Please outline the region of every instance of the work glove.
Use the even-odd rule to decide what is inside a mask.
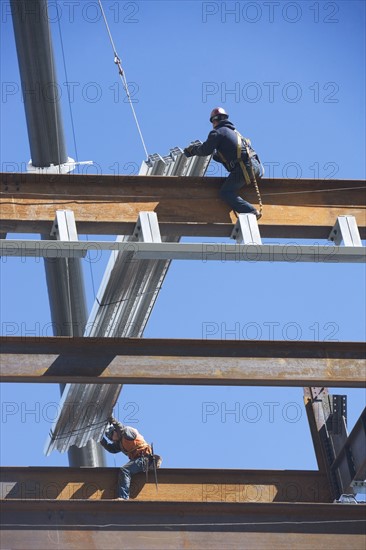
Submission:
[[[189,158],[190,157],[194,156],[194,153],[192,152],[195,146],[193,145],[189,145],[189,146],[185,148],[183,152],[184,152],[185,156]]]
[[[108,418],[108,422],[111,424],[113,424],[117,422],[116,418],[112,415],[111,414]]]

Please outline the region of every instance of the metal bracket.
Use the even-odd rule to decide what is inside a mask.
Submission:
[[[145,242],[160,243],[162,242],[158,220],[156,212],[140,212],[133,234],[134,239],[140,242]]]
[[[78,236],[77,232],[75,219],[74,214],[72,210],[57,210],[56,215],[51,231],[50,235],[58,240],[65,241],[78,241]]]
[[[258,225],[256,217],[254,214],[239,214],[238,219],[235,225],[230,238],[234,239],[238,243],[249,244],[262,245],[262,243]]]
[[[32,165],[32,160],[29,161],[27,165],[27,172],[31,173],[44,174],[64,174],[69,173],[75,170],[76,166],[83,165],[92,165],[94,161],[82,161],[80,162],[68,157],[67,162],[58,165],[52,164],[48,167],[37,167]]]
[[[334,242],[338,247],[343,240],[344,246],[362,246],[362,244],[357,224],[356,217],[349,215],[342,216],[338,216],[337,220],[330,234],[329,235],[328,240]]]
[[[50,235],[60,241],[79,242],[74,213],[72,210],[57,210],[54,222],[51,230]],[[86,255],[85,251],[73,250],[72,255],[73,258],[84,258]]]

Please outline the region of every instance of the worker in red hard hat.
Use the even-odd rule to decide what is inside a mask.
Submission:
[[[220,196],[232,209],[238,213],[254,213],[258,219],[262,216],[257,209],[251,204],[238,195],[238,191],[244,186],[253,183],[253,173],[257,180],[263,175],[264,171],[259,158],[257,154],[252,147],[249,139],[243,137],[236,129],[232,122],[229,121],[229,116],[223,107],[217,107],[212,110],[210,118],[213,128],[205,142],[199,145],[191,145],[184,149],[184,152],[187,157],[196,156],[208,156],[212,154],[214,160],[223,164],[230,173],[223,184],[220,190]]]
[[[103,447],[108,451],[112,453],[123,452],[130,460],[120,470],[118,489],[118,500],[129,500],[130,492],[131,477],[137,473],[160,467],[162,460],[160,456],[153,454],[152,448],[145,440],[143,436],[139,433],[137,429],[119,423],[112,415],[109,419],[110,426],[106,431],[104,436],[100,442]],[[111,442],[107,441],[108,438]]]

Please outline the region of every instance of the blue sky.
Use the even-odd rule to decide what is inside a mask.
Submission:
[[[348,0],[335,2],[121,2],[103,2],[115,43],[131,88],[135,107],[149,153],[168,154],[170,147],[187,145],[192,139],[204,140],[210,130],[209,113],[214,106],[223,105],[238,129],[252,140],[270,176],[283,177],[365,179],[365,57],[365,2]],[[173,262],[144,335],[148,337],[282,339],[361,341],[365,336],[365,268],[361,265]],[[316,469],[316,463],[302,399],[302,388],[255,388],[124,386],[116,412],[121,420],[140,429],[163,457],[165,467]],[[95,1],[49,3],[68,155],[81,161],[94,160],[90,173],[136,173],[145,155],[113,59],[110,43]],[[67,455],[43,456],[43,446],[57,408],[59,394],[58,385],[7,385],[1,385],[2,415],[1,463],[5,465],[67,465]],[[23,261],[7,258],[1,265],[1,334],[45,335],[50,318],[43,264],[30,259]],[[1,157],[2,171],[22,171],[30,156],[8,0],[1,0]],[[85,278],[90,309],[100,280],[107,260],[106,256],[91,268],[85,261]],[[348,394],[349,429],[353,426],[364,406],[365,394],[363,390],[336,389],[332,392]],[[22,435],[24,452],[19,453],[11,442],[17,429]],[[66,82],[69,81],[77,150],[73,138]],[[108,456],[109,465],[119,465],[124,457]],[[210,175],[224,174],[214,163],[209,170]],[[234,440],[236,449],[234,453],[221,450]],[[60,29],[65,53],[66,77],[60,39]]]

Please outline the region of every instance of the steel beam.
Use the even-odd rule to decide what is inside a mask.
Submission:
[[[268,550],[278,549],[285,550],[307,550],[316,548],[318,550],[345,550],[358,550],[363,549],[364,539],[363,535],[332,533],[313,534],[303,533],[250,533],[220,531],[212,529],[211,532],[203,531],[198,527],[189,529],[184,526],[180,531],[178,527],[173,531],[157,531],[155,527],[150,528],[143,526],[139,530],[135,525],[132,529],[123,525],[116,524],[112,527],[105,528],[97,526],[60,529],[49,522],[47,528],[34,530],[30,527],[14,528],[4,528],[0,539],[4,541],[4,548],[15,550],[49,550],[55,548],[62,548],[62,550],[98,550],[102,549],[115,550],[121,550],[121,537],[126,548],[135,548],[141,550],[168,550],[177,549],[196,550],[202,548],[209,548],[213,550],[221,550],[225,548],[245,550],[251,550],[255,549]],[[51,509],[49,514],[63,514],[63,510],[55,510]],[[47,517],[45,513],[39,517]],[[110,525],[107,519],[106,525]]]
[[[332,497],[329,491],[326,475],[316,471],[278,470],[163,469],[158,470],[159,492],[156,491],[154,476],[150,475],[147,483],[145,474],[139,474],[133,477],[131,489],[131,498],[135,500],[153,500],[161,502],[175,501],[190,502],[330,502]],[[49,499],[70,500],[80,499],[105,500],[117,498],[118,468],[100,468],[6,467],[1,470],[1,499],[34,500],[40,501]]]
[[[64,338],[2,337],[0,341],[1,347],[1,381],[6,382],[58,382],[160,384],[205,385],[302,386],[365,387],[366,383],[365,347],[363,343],[349,342],[311,342],[190,340],[160,339]]]
[[[0,255],[14,257],[57,258],[76,258],[87,254],[88,250],[98,253],[105,251],[113,251],[126,252],[130,257],[129,261],[140,260],[192,260],[205,262],[210,261],[259,262],[257,261],[292,263],[306,262],[335,264],[340,263],[364,263],[366,259],[366,247],[322,245],[300,245],[295,243],[290,245],[205,243],[177,243],[165,242],[147,243],[119,241],[86,241],[82,242],[33,240],[24,240],[4,240],[0,242]]]
[[[1,501],[2,511],[2,548],[49,550],[56,547],[65,550],[78,550],[107,548],[113,550],[121,547],[154,550],[178,548],[195,549],[208,547],[214,549],[227,548],[249,550],[256,548],[263,550],[284,549],[343,549],[358,550],[364,547],[365,517],[365,505],[297,503],[248,503],[210,502],[206,503],[182,502],[165,502],[48,501]]]
[[[355,493],[360,492],[366,493],[366,407],[360,416],[351,432],[343,444],[342,448],[338,451],[334,461],[330,468],[334,472],[339,471],[342,483],[342,492],[346,493],[354,491]]]
[[[318,461],[319,469],[327,474],[333,498],[337,499],[344,493],[355,493],[364,491],[366,470],[366,408],[362,413],[350,435],[347,431],[346,420],[341,411],[336,411],[333,402],[334,396],[329,393],[327,388],[321,387],[304,388],[304,398],[315,450]]]
[[[53,176],[36,174],[4,173],[0,175],[1,187],[1,213],[3,232],[40,233],[50,232],[55,210],[69,208],[74,211],[79,232],[94,234],[131,234],[140,211],[155,211],[158,216],[162,235],[185,235],[230,236],[236,217],[219,197],[219,190],[224,178],[93,175],[66,174]],[[265,213],[260,221],[261,237],[320,238],[327,239],[339,215],[355,215],[362,239],[366,237],[365,194],[365,180],[324,180],[264,179],[260,184]],[[245,198],[253,203],[257,201],[254,188],[244,190]]]

